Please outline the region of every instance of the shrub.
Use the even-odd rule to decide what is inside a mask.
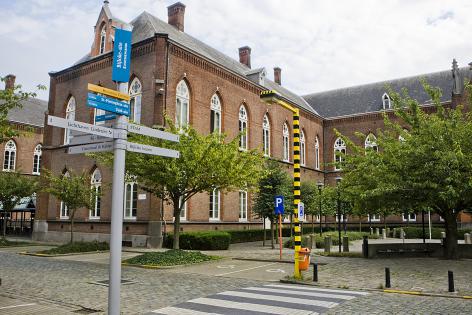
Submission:
[[[214,260],[220,258],[215,256],[210,256],[203,254],[200,252],[189,252],[181,250],[176,250],[172,249],[165,252],[149,252],[129,259],[125,261],[126,263],[140,265],[164,266],[168,266],[188,264],[198,263],[206,261]]]
[[[316,248],[324,248],[324,238],[327,236],[331,236],[332,246],[339,246],[338,237],[338,233],[335,231],[331,231],[329,232],[323,233],[323,236],[315,235]],[[366,234],[370,239],[375,239],[380,238],[376,235],[371,235],[365,232],[360,232],[348,231],[347,234],[349,241],[361,240]],[[284,246],[288,248],[294,248],[293,238],[285,242]],[[302,237],[302,247],[307,246],[307,241],[305,237]],[[342,231],[341,238],[345,235]]]
[[[92,242],[77,242],[65,244],[48,250],[42,251],[38,253],[51,255],[58,254],[66,254],[70,253],[89,252],[98,251],[109,250],[109,244],[105,242],[99,242],[96,241]]]
[[[199,232],[186,232],[180,234],[180,249],[203,250],[224,250],[228,249],[231,241],[231,236],[229,233],[221,231],[203,231]],[[173,240],[173,235],[169,233],[166,237],[165,241],[164,246],[168,248],[172,248]]]
[[[407,239],[422,239],[423,237],[423,231],[422,227],[403,227]],[[432,239],[441,239],[441,232],[443,232],[446,230],[443,228],[432,228],[431,231]],[[458,229],[458,239],[464,239],[464,235],[465,233],[469,233],[472,231],[469,229]],[[426,225],[425,232],[425,237],[429,239],[429,229]],[[396,238],[400,238],[400,228],[397,228]]]

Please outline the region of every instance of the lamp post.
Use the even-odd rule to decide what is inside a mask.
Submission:
[[[301,195],[300,186],[300,141],[299,118],[299,109],[289,104],[289,102],[274,90],[269,90],[267,91],[262,91],[260,96],[261,100],[269,104],[277,104],[287,109],[293,113],[293,191],[294,202],[293,215],[293,226],[295,250],[294,251],[294,278],[299,279],[301,278],[299,267],[299,252],[301,248],[301,233],[300,222],[298,216],[298,205],[300,202]]]
[[[319,199],[319,220],[320,236],[322,236],[322,219],[321,221],[322,215],[322,189],[324,185],[323,182],[319,181],[318,180],[317,187],[318,185]]]
[[[341,245],[342,247],[341,240],[341,206],[340,193],[340,189],[339,185],[342,179],[341,177],[336,177],[336,181],[337,201],[337,208],[338,228],[338,249],[341,254]]]

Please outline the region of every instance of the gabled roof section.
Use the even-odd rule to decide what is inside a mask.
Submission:
[[[35,98],[29,98],[21,102],[23,108],[14,108],[9,111],[7,117],[10,122],[25,124],[37,127],[44,127],[45,112],[47,111],[48,105],[47,101],[42,100]]]
[[[382,97],[387,91],[386,86],[390,86],[394,91],[400,92],[403,88],[407,89],[410,96],[421,104],[427,104],[431,102],[431,98],[424,90],[421,83],[423,77],[432,87],[439,87],[442,91],[441,101],[446,102],[451,100],[453,88],[453,78],[451,70],[443,71],[374,83],[322,92],[302,96],[320,115],[326,118],[374,112],[383,110]],[[462,67],[459,71],[463,79],[471,77],[471,72],[468,67]]]

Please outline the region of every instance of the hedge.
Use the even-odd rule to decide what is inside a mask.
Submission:
[[[179,245],[180,249],[201,250],[224,250],[228,249],[231,242],[231,236],[229,233],[221,231],[202,231],[200,232],[188,232],[180,233],[179,241]],[[170,233],[166,235],[165,241],[163,245],[167,248],[172,248],[173,242],[173,235]]]
[[[327,236],[331,236],[332,246],[338,246],[339,242],[338,241],[338,233],[335,231],[331,231],[329,232],[323,233],[323,236],[315,235],[316,248],[324,248],[324,238]],[[370,235],[369,233],[363,232],[348,231],[347,236],[349,237],[349,241],[362,240],[363,236],[367,236],[371,239],[375,239],[379,238],[376,234]],[[284,243],[284,247],[289,248],[294,248],[293,238],[292,238]],[[302,241],[302,247],[305,247],[307,244],[307,238],[303,236]],[[345,234],[341,231],[341,238],[343,238]]]
[[[423,237],[423,231],[422,227],[403,227],[403,229],[405,233],[405,237],[408,239],[422,239]],[[432,239],[441,239],[441,232],[443,232],[446,230],[443,228],[432,228],[431,231]],[[464,239],[464,234],[467,233],[471,233],[471,229],[458,229],[458,239]],[[425,237],[429,239],[429,229],[426,225],[425,230]],[[396,238],[400,238],[400,228],[395,228],[397,229]]]

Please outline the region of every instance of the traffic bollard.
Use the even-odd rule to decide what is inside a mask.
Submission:
[[[313,265],[313,282],[318,282],[318,265],[319,264],[315,263]]]
[[[385,269],[385,288],[391,288],[390,270],[387,266]]]
[[[448,271],[448,291],[451,292],[455,292],[454,284],[453,271]]]
[[[349,237],[347,236],[343,236],[343,242],[342,240],[343,246],[343,252],[349,252]]]

